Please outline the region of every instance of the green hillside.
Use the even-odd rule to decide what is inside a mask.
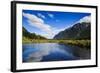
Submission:
[[[46,39],[45,37],[38,35],[34,34],[36,33],[31,33],[27,31],[24,27],[22,27],[23,35],[23,42],[34,40],[36,39],[40,40],[43,39],[41,40]]]

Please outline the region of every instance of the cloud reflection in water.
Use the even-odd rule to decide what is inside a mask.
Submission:
[[[68,48],[66,48],[66,46],[55,43],[53,43],[51,44],[51,43],[40,43],[40,44],[38,43],[38,44],[30,44],[30,45],[26,46],[27,47],[26,52],[28,50],[28,46],[31,46],[31,49],[32,49],[36,51],[33,51],[32,52],[28,54],[27,59],[28,62],[38,62],[42,60],[44,56],[47,56],[50,55],[51,53],[56,53],[57,51],[58,53],[66,55],[67,57],[69,54],[71,57],[73,57],[73,55],[67,51],[66,51],[63,48],[69,49]],[[25,47],[25,46],[24,47]]]

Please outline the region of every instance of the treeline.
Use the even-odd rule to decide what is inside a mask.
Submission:
[[[34,34],[36,33],[32,33],[28,32],[24,27],[22,28],[23,32],[23,37],[25,37],[29,39],[47,39],[45,37],[38,35]]]

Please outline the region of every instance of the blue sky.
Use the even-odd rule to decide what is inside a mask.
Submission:
[[[26,28],[30,33],[35,33],[39,35],[41,35],[47,38],[52,39],[58,32],[62,31],[71,26],[75,23],[84,18],[85,22],[86,20],[87,22],[88,16],[92,15],[90,13],[86,13],[72,12],[62,12],[48,11],[43,11],[29,10],[23,10],[22,15],[23,16],[22,19],[22,26]]]

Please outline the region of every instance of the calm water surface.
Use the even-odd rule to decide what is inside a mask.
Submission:
[[[51,61],[56,61],[71,60],[77,60],[90,59],[90,54],[91,56],[90,51],[90,49],[86,48],[81,48],[77,46],[73,46],[61,44],[55,43],[39,43],[35,44],[23,44],[23,52],[22,50],[23,54],[22,56],[23,58],[23,62],[36,62]]]

